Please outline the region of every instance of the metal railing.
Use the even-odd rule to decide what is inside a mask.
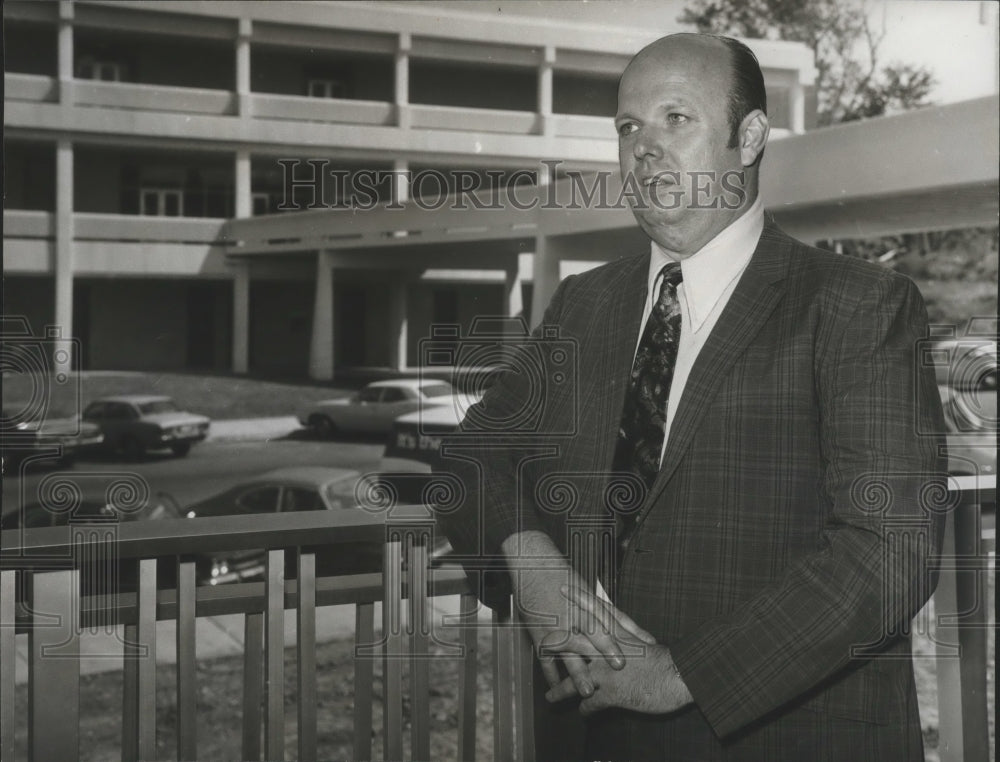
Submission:
[[[429,646],[434,629],[429,618],[429,596],[461,595],[454,649],[461,656],[458,691],[458,759],[475,759],[478,605],[462,570],[430,567],[428,551],[433,525],[425,508],[393,509],[391,519],[361,511],[339,516],[335,527],[328,512],[81,525],[3,532],[0,579],[0,759],[16,760],[15,728],[26,721],[15,712],[16,632],[28,633],[27,757],[32,760],[71,760],[80,757],[81,636],[90,628],[124,624],[122,731],[121,760],[156,760],[156,621],[176,620],[176,758],[198,759],[195,619],[226,614],[244,615],[242,760],[285,759],[284,610],[296,611],[297,760],[317,760],[316,608],[346,603],[355,605],[354,692],[354,760],[372,760],[373,702],[382,701],[383,758],[404,759],[404,722],[408,724],[410,758],[430,760]],[[195,555],[262,548],[266,554],[264,581],[218,586],[198,585]],[[321,545],[333,548],[384,542],[383,572],[316,578],[317,554],[303,550]],[[80,595],[81,568],[95,561],[106,569],[133,558],[137,568],[133,591],[111,594],[98,590]],[[504,655],[514,653],[519,630],[502,626],[504,617],[495,615],[496,668],[502,676],[516,671]],[[495,706],[508,708],[517,704],[512,680],[494,679]],[[514,759],[512,726],[494,735],[498,758]],[[158,559],[174,556],[176,577],[158,585]],[[383,696],[373,693],[375,661],[382,660]],[[296,578],[286,580],[285,553],[295,553]],[[404,718],[404,666],[408,664],[409,715]],[[376,631],[375,603],[382,601],[381,634]],[[508,711],[496,715],[507,724]]]
[[[385,759],[404,759],[404,664],[409,664],[409,747],[412,760],[430,759],[428,648],[433,633],[428,616],[428,596],[461,595],[456,644],[464,652],[458,680],[458,760],[476,758],[477,603],[461,570],[431,568],[428,551],[435,524],[424,507],[392,509],[389,517],[361,511],[340,515],[334,527],[327,512],[124,523],[100,528],[92,524],[3,533],[0,572],[0,758],[15,760],[15,690],[16,632],[28,632],[27,757],[32,760],[72,760],[79,756],[80,633],[97,623],[124,624],[122,760],[156,759],[155,659],[139,657],[156,651],[157,620],[176,620],[176,758],[197,759],[196,618],[226,614],[244,615],[242,759],[284,759],[284,615],[287,608],[296,611],[297,760],[317,759],[316,607],[355,604],[354,709],[354,760],[372,759],[374,662],[383,660],[383,754]],[[990,572],[996,539],[982,530],[982,505],[995,503],[996,477],[954,477],[938,587],[934,596],[941,762],[988,760],[987,639],[993,625],[987,614],[986,575]],[[533,760],[532,650],[523,631],[502,611],[493,618],[494,759]],[[259,548],[266,552],[265,581],[221,586],[197,586],[195,555]],[[348,546],[358,543],[384,543],[383,572],[317,578],[314,546]],[[82,564],[96,560],[137,560],[136,590],[112,596],[78,594]],[[157,558],[175,557],[176,578],[158,590]],[[296,579],[285,580],[285,553],[295,552]],[[375,602],[382,601],[382,632],[376,640]]]

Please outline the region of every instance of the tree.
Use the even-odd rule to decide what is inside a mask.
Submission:
[[[882,66],[878,52],[886,31],[874,28],[863,1],[846,0],[692,0],[678,20],[682,23],[694,25],[699,31],[747,38],[778,39],[802,42],[814,50],[816,57],[817,120],[820,125],[850,121],[928,105],[927,98],[934,83],[931,73],[922,67],[899,63]]]

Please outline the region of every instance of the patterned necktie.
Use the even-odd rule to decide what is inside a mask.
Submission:
[[[646,323],[634,360],[622,415],[614,463],[615,470],[633,472],[642,479],[647,489],[651,488],[659,469],[664,437],[667,406],[676,360],[681,327],[681,315],[676,289],[683,279],[680,263],[671,262],[661,269],[662,282],[657,300]],[[631,518],[619,517],[618,524],[619,539],[624,540],[632,526]]]

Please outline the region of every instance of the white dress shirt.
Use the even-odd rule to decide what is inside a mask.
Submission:
[[[747,266],[758,243],[764,224],[763,206],[759,196],[749,209],[697,252],[681,261],[683,281],[677,290],[681,311],[681,330],[675,368],[668,400],[663,456],[673,420],[693,365]],[[664,265],[676,260],[652,241],[646,302],[636,348],[658,292],[660,271]]]

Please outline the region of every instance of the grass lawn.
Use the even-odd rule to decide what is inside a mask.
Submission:
[[[72,415],[92,400],[106,395],[139,393],[169,395],[184,409],[219,420],[294,415],[299,408],[315,401],[348,395],[352,389],[316,382],[282,382],[235,376],[171,372],[85,372],[71,374],[66,383],[62,384],[25,374],[5,374],[3,380],[3,405],[5,410],[24,410],[32,399],[50,399],[48,418]]]

